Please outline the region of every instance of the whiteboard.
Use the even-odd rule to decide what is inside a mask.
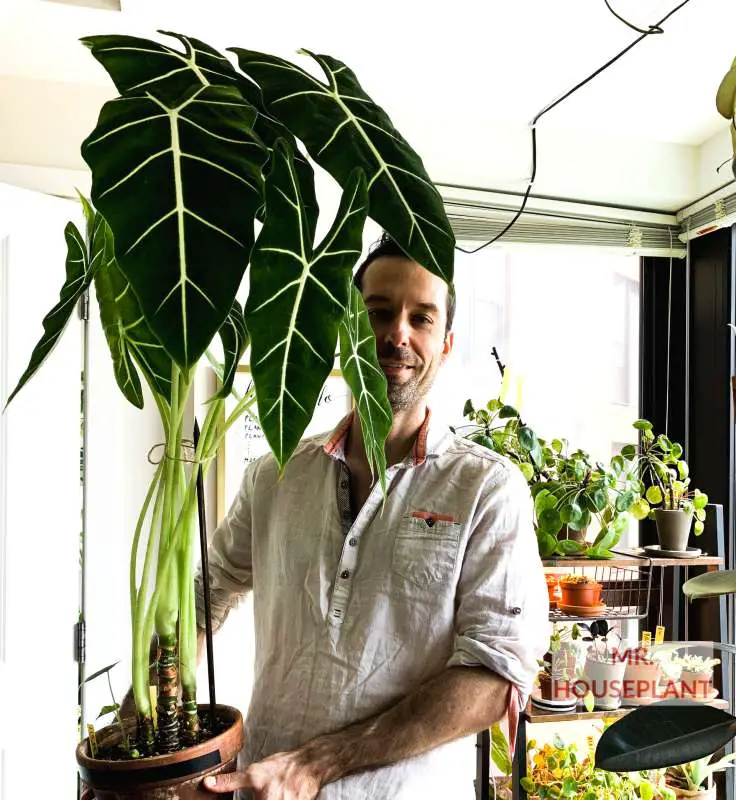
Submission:
[[[246,466],[269,451],[269,445],[255,415],[244,413],[229,429],[218,451],[217,464],[217,517],[220,521],[236,497]],[[306,437],[331,431],[352,408],[352,395],[339,370],[333,370],[322,388],[311,420],[304,433]],[[248,366],[239,366],[233,387],[240,397],[252,388],[252,377]],[[232,393],[225,401],[225,419],[233,411],[238,401]]]

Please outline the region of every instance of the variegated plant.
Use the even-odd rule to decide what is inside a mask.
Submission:
[[[360,293],[351,285],[352,271],[361,253],[363,226],[368,215],[382,225],[408,255],[450,283],[455,242],[439,196],[418,157],[344,63],[305,51],[325,73],[323,81],[284,59],[235,48],[239,71],[227,57],[198,40],[173,33],[180,50],[154,41],[119,35],[83,39],[113,80],[121,96],[103,105],[96,127],[81,147],[92,174],[92,206],[85,200],[86,238],[71,223],[67,228],[68,257],[60,301],[43,321],[44,332],[12,397],[38,369],[59,338],[77,300],[94,284],[118,386],[133,405],[143,406],[142,375],[159,408],[166,436],[165,455],[158,467],[135,531],[130,570],[130,598],[133,623],[133,689],[139,717],[139,749],[151,752],[154,733],[148,687],[148,642],[155,631],[159,642],[158,752],[178,748],[177,693],[182,680],[186,742],[197,740],[195,668],[196,629],[192,574],[194,564],[195,464],[208,465],[227,427],[256,401],[261,426],[282,472],[309,422],[339,345],[343,374],[354,395],[371,468],[379,480],[385,481],[384,443],[392,422],[384,375],[377,362],[374,339]],[[183,458],[184,412],[198,362],[218,335],[225,355],[220,391],[210,401],[193,461]],[[342,203],[323,241],[315,242],[318,208],[310,158],[329,172],[343,188]],[[216,425],[248,342],[256,396],[242,397],[223,427]],[[243,311],[235,299],[248,266],[249,294]]]

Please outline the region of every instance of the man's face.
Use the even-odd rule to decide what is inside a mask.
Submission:
[[[453,342],[453,333],[446,333],[447,309],[447,286],[441,279],[409,259],[390,256],[377,258],[365,271],[362,283],[362,293],[376,337],[378,358],[388,381],[388,397],[394,412],[408,410],[415,407],[429,391],[438,368],[451,351]]]

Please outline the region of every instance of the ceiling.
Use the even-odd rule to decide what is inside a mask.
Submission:
[[[460,164],[460,158],[472,158],[482,177],[475,185],[492,186],[522,180],[528,170],[527,124],[535,114],[639,36],[611,15],[602,0],[470,0],[460,3],[422,3],[397,0],[373,0],[362,7],[342,0],[272,0],[256,3],[245,0],[121,0],[122,12],[109,11],[49,0],[2,0],[0,7],[0,78],[62,83],[75,87],[75,93],[97,92],[110,85],[103,70],[76,40],[84,34],[122,32],[151,36],[158,27],[197,36],[219,47],[236,46],[269,51],[294,59],[300,46],[344,59],[358,75],[366,90],[386,108],[406,137],[419,149],[435,181],[467,182],[470,171]],[[725,128],[716,112],[713,100],[718,83],[736,54],[736,4],[731,0],[691,0],[664,25],[664,35],[651,35],[612,67],[544,117],[539,123],[540,161],[545,157],[544,136],[560,140],[571,132],[595,145],[600,136],[602,159],[621,146],[659,142],[695,148]],[[608,0],[617,12],[642,28],[656,22],[675,6],[679,0]],[[512,132],[524,155],[509,174],[502,150],[509,142],[497,133],[502,129]],[[460,132],[473,132],[462,154],[454,153]]]

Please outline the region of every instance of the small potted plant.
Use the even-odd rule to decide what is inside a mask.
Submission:
[[[637,519],[648,517],[656,521],[660,546],[663,550],[686,552],[693,516],[696,520],[692,530],[697,537],[703,532],[708,496],[696,488],[691,488],[688,464],[682,457],[683,451],[682,445],[671,441],[665,434],[655,435],[649,421],[640,418],[633,425],[640,435],[639,445],[628,445],[622,448],[621,455],[635,467],[640,477],[640,497],[632,504],[631,511]]]
[[[700,759],[671,767],[666,770],[666,778],[667,784],[673,791],[676,797],[692,800],[716,800],[716,787],[713,782],[713,774],[718,771],[728,766],[735,766],[731,763],[736,757],[736,753],[732,753],[711,764],[712,755]]]
[[[660,661],[650,651],[648,647],[642,645],[626,652],[622,702],[639,702],[643,700],[656,699],[660,682],[663,672]]]
[[[710,696],[713,690],[712,682],[713,672],[713,667],[721,663],[718,658],[709,658],[691,654],[686,654],[681,656],[673,656],[673,662],[681,668],[680,675],[680,690],[683,697],[701,698]]]
[[[576,574],[569,574],[561,578],[559,583],[561,591],[561,596],[559,604],[560,608],[579,609],[599,609],[602,604],[601,599],[602,585],[588,576]]]
[[[587,653],[583,674],[588,691],[592,693],[595,707],[605,710],[615,710],[620,706],[623,694],[623,681],[627,664],[626,659],[621,656],[618,648],[610,648],[608,638],[611,633],[616,634],[620,647],[621,639],[619,634],[611,628],[605,620],[600,620],[589,626],[593,642]]]
[[[579,627],[575,624],[570,628],[554,624],[550,640],[549,649],[540,663],[541,669],[538,675],[538,680],[541,698],[545,700],[572,700],[574,696],[573,687],[577,671],[577,645],[581,640]]]

